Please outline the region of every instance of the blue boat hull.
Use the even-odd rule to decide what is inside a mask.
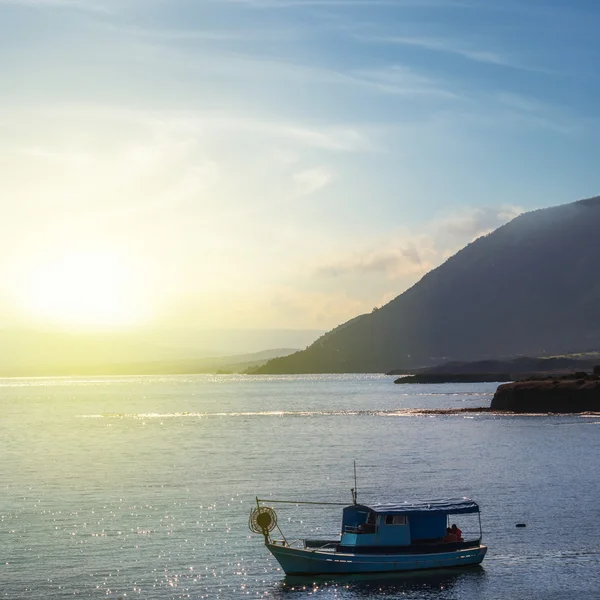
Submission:
[[[480,564],[484,558],[488,548],[484,546],[445,552],[426,554],[362,554],[321,551],[317,550],[293,548],[271,544],[267,544],[267,547],[279,563],[287,575],[349,574],[366,573],[382,573],[412,571],[428,569],[459,567]]]

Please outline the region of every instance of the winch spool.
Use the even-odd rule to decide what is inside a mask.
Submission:
[[[265,537],[265,541],[268,542],[270,532],[274,530],[277,525],[277,516],[273,508],[265,506],[259,506],[251,512],[249,520],[249,528],[252,532],[261,534]]]

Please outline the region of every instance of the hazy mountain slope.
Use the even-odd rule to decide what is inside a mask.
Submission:
[[[305,347],[317,338],[322,332],[311,330],[256,330],[158,329],[87,331],[71,331],[13,328],[0,330],[0,376],[36,375],[125,372],[129,373],[152,372],[208,372],[216,370],[243,370],[250,366],[256,366],[276,356],[281,356]]]
[[[23,364],[6,367],[0,363],[0,377],[66,376],[143,375],[196,374],[225,372],[230,373],[239,373],[251,368],[256,368],[266,363],[269,359],[289,355],[295,349],[280,348],[253,353],[229,356],[137,361],[112,361],[107,360],[92,362],[62,362],[58,360],[54,363],[45,362],[40,364]]]
[[[270,361],[257,371],[261,373],[386,371],[393,368],[434,364],[446,360],[473,360],[488,357],[503,357],[517,354],[538,355],[592,350],[600,347],[600,321],[597,317],[600,306],[600,197],[523,214],[490,234],[471,243],[436,269],[427,274],[414,286],[377,311],[357,317],[326,334],[304,351]]]

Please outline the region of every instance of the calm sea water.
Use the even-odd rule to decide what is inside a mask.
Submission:
[[[384,598],[579,599],[600,598],[600,417],[503,417],[483,414],[415,415],[410,408],[471,407],[488,405],[495,385],[473,384],[396,386],[390,377],[368,375],[263,377],[203,376],[0,380],[0,598],[273,598],[296,600],[315,597],[349,599]],[[353,459],[358,463],[359,500],[363,502],[468,495],[482,504],[484,539],[490,549],[481,569],[408,576],[310,580],[285,578],[257,536],[249,533],[246,525],[255,497],[349,502]],[[339,508],[277,507],[280,524],[287,537],[332,535],[339,531]]]

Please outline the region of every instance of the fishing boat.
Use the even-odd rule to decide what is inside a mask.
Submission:
[[[256,499],[256,507],[251,514],[249,525],[251,530],[264,536],[265,545],[279,563],[287,575],[355,574],[396,572],[455,567],[481,564],[488,549],[481,542],[482,537],[480,511],[477,503],[468,498],[441,499],[416,502],[405,502],[382,504],[358,504],[353,488],[353,504],[307,502]],[[266,506],[273,503],[306,504],[328,504],[343,505],[340,537],[333,540],[314,540],[308,539],[288,541],[277,525],[277,516],[272,506]],[[448,526],[450,516],[476,514],[480,532],[469,539],[450,534]],[[279,529],[282,539],[273,539],[270,532]]]

